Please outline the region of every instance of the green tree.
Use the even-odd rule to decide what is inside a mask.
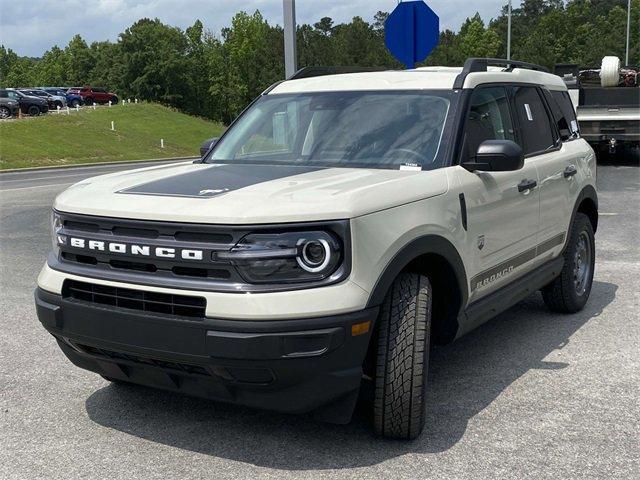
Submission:
[[[134,97],[156,101],[178,107],[183,107],[188,103],[187,98],[189,94],[189,63],[187,58],[188,40],[180,29],[166,25],[158,20],[141,19],[123,32],[119,39],[121,58],[123,62],[122,81],[125,91]]]
[[[476,57],[495,57],[500,47],[500,40],[496,32],[490,28],[485,28],[485,25],[478,12],[471,18],[467,18],[460,31],[459,47],[460,53],[463,58]]]

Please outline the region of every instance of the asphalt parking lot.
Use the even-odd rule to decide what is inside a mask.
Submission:
[[[432,359],[426,433],[414,442],[383,441],[374,437],[363,413],[347,426],[321,424],[306,416],[289,416],[230,406],[140,387],[111,385],[98,376],[72,366],[36,319],[32,296],[36,278],[50,245],[49,228],[50,207],[55,195],[71,183],[99,173],[125,168],[120,166],[0,175],[0,261],[1,269],[0,366],[0,479],[151,478],[278,478],[640,478],[640,189],[640,168],[633,166],[600,165],[598,173],[601,220],[596,236],[597,260],[593,292],[584,312],[563,317],[549,313],[537,293],[452,345],[435,349]]]

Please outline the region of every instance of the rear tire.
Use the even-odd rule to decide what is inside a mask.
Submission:
[[[432,291],[428,277],[411,273],[401,273],[394,282],[384,301],[378,320],[379,327],[374,402],[374,427],[377,434],[388,438],[405,439],[413,439],[419,436],[423,429],[425,420],[425,401],[430,339]]]
[[[119,100],[117,96],[113,96],[112,95],[111,100],[112,105],[116,105],[117,104]]]
[[[564,265],[560,275],[553,281],[542,289],[542,295],[545,303],[551,311],[562,313],[574,313],[582,310],[589,297],[593,280],[595,260],[595,244],[593,228],[589,219],[585,214],[577,213],[570,231],[568,243],[564,253]]]
[[[32,116],[36,116],[40,114],[41,112],[40,108],[39,107],[35,105],[32,105],[28,107],[27,111],[28,115]]]
[[[71,103],[71,107],[76,108],[80,106],[80,101],[78,99],[74,99]]]

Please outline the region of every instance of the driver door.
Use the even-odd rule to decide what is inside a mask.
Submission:
[[[470,172],[461,167],[457,167],[457,175],[467,208],[467,234],[464,248],[468,266],[469,300],[474,301],[494,291],[530,270],[534,262],[539,222],[539,191],[537,187],[538,177],[535,165],[525,158],[524,167],[518,171],[498,172]],[[466,121],[461,161],[472,161],[480,144],[487,140],[517,140],[509,97],[506,87],[500,86],[477,87],[473,92]]]

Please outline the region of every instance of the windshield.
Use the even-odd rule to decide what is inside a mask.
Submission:
[[[435,167],[451,100],[451,91],[362,92],[332,92],[266,95],[261,97],[239,118],[205,159],[209,163],[295,164],[340,167],[397,168],[408,165],[430,169]]]

